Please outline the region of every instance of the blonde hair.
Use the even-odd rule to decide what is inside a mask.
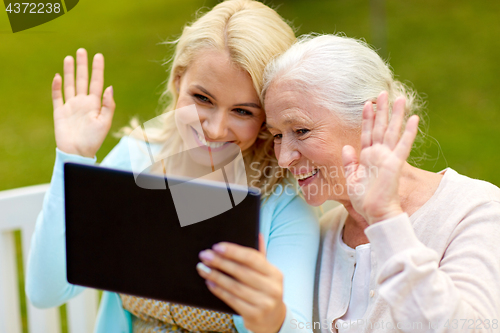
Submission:
[[[258,1],[248,0],[228,0],[220,3],[193,23],[184,27],[182,35],[176,40],[166,44],[176,44],[175,52],[171,60],[171,66],[170,75],[162,98],[169,101],[164,112],[169,112],[176,108],[178,96],[175,79],[183,74],[201,50],[209,48],[228,52],[233,62],[238,66],[249,73],[259,98],[261,94],[265,66],[276,56],[287,50],[296,40],[294,32],[290,26],[272,9]],[[287,179],[286,173],[278,166],[273,149],[273,138],[264,124],[261,129],[255,142],[252,147],[243,152],[249,184],[259,188],[265,194]],[[182,140],[176,132],[175,121],[169,116],[163,127],[152,135],[148,135],[148,140],[170,146],[181,145]],[[137,119],[133,119],[128,127],[122,129],[121,134],[129,134],[132,129],[140,125]],[[270,169],[274,170],[271,175],[263,173]],[[258,167],[253,167],[257,161]],[[249,167],[252,162],[252,168]]]

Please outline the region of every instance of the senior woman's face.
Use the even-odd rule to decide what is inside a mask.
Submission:
[[[359,131],[350,129],[341,124],[334,113],[316,103],[312,94],[304,91],[299,84],[288,81],[279,81],[270,86],[265,98],[266,120],[269,129],[275,138],[275,154],[281,167],[289,169],[298,181],[307,202],[312,205],[317,206],[330,199],[340,201],[349,200],[346,187],[341,156],[342,147],[347,144],[351,145],[359,151]]]

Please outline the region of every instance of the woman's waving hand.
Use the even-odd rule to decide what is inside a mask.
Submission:
[[[104,74],[104,56],[98,53],[93,57],[92,74],[89,88],[88,79],[88,63],[86,50],[81,48],[77,51],[76,60],[76,84],[75,86],[74,59],[68,55],[64,60],[64,100],[62,91],[63,85],[63,80],[59,73],[55,75],[52,85],[52,95],[54,110],[54,122],[56,142],[58,148],[65,153],[74,154],[86,157],[94,157],[101,146],[110,128],[115,107],[112,86],[108,87],[103,94]]]

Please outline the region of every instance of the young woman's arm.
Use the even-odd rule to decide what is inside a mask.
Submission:
[[[37,218],[35,229],[31,242],[26,278],[26,293],[29,299],[36,307],[45,308],[54,307],[63,304],[83,291],[83,287],[72,285],[67,282],[66,275],[65,233],[64,198],[63,169],[64,162],[72,162],[90,164],[96,163],[94,159],[64,153],[56,148],[56,160],[50,187],[46,193],[44,198],[42,211]]]
[[[65,303],[82,292],[85,288],[69,284],[66,278],[65,237],[64,192],[63,167],[65,162],[71,162],[85,164],[94,164],[97,159],[84,157],[77,155],[67,154],[56,148],[56,160],[50,186],[45,195],[42,210],[37,219],[35,230],[31,242],[26,279],[26,293],[33,305],[42,308],[58,306]],[[130,164],[127,139],[123,138],[104,159],[100,165],[115,168],[130,170]]]
[[[78,49],[77,57],[76,85],[74,71],[74,59],[69,56],[64,59],[64,92],[65,102],[63,98],[63,83],[60,74],[55,75],[52,85],[52,94],[54,110],[54,123],[57,148],[56,153],[56,160],[50,187],[45,196],[42,211],[38,217],[33,238],[28,262],[26,288],[27,295],[34,305],[40,307],[51,307],[61,305],[81,292],[83,288],[71,285],[66,281],[64,206],[63,162],[73,162],[90,164],[95,163],[95,154],[100,147],[110,127],[115,105],[110,86],[103,94],[104,70],[104,57],[98,53],[94,58],[92,69],[92,75],[89,86],[87,62],[87,52],[83,49]]]

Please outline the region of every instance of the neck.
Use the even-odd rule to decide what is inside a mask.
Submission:
[[[400,201],[402,209],[410,216],[415,212],[430,199],[437,189],[443,176],[442,174],[426,171],[412,166],[406,162],[402,170],[400,179],[399,192]]]
[[[352,248],[356,248],[358,245],[370,243],[363,230],[369,226],[365,219],[353,208],[351,202],[343,203],[343,204],[349,214],[345,222],[343,236],[343,240],[345,244]]]

